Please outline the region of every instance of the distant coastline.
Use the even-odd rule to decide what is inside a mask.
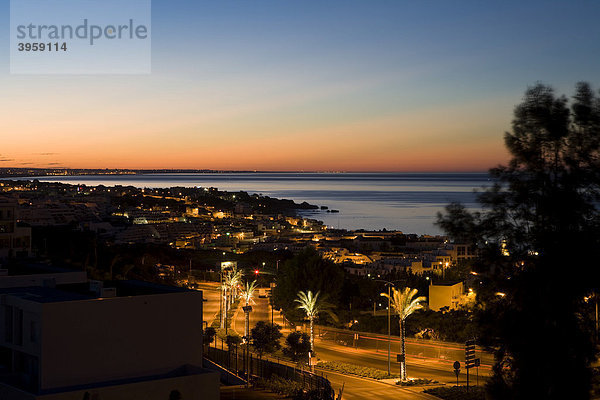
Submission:
[[[203,169],[111,169],[107,168],[103,169],[83,169],[61,168],[0,168],[0,177],[25,177],[48,176],[75,176],[98,175],[135,175],[150,174],[173,173],[252,173],[261,171],[231,171]]]
[[[413,171],[408,172],[398,171],[284,171],[240,170],[197,169],[115,169],[111,168],[97,169],[57,168],[40,168],[2,167],[0,170],[0,177],[4,178],[19,177],[71,176],[106,175],[139,175],[162,174],[228,174],[237,173],[242,174],[265,173],[281,174],[290,173],[302,174],[306,173],[319,174],[335,174],[354,173],[358,174],[362,173],[391,174],[399,173],[406,174],[468,174],[487,173],[487,171]]]
[[[252,172],[223,172],[177,173],[170,170],[143,170],[147,173],[26,176],[18,177],[14,176],[2,179],[17,179],[38,180],[42,182],[59,182],[78,185],[132,186],[139,188],[199,187],[214,188],[232,193],[240,191],[278,199],[291,199],[296,202],[319,206],[319,209],[303,210],[302,215],[307,218],[322,220],[327,227],[351,230],[363,229],[370,230],[396,230],[419,234],[441,234],[440,228],[435,225],[436,214],[451,202],[460,202],[470,209],[479,209],[474,190],[491,185],[490,176],[486,173],[368,173]]]

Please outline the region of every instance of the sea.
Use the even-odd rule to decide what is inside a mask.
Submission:
[[[188,187],[213,187],[227,191],[241,191],[308,203],[340,211],[335,213],[323,210],[302,212],[302,216],[320,220],[329,227],[353,230],[399,230],[405,233],[436,235],[444,233],[435,224],[437,213],[451,202],[460,202],[470,209],[478,209],[475,191],[491,185],[492,181],[487,173],[258,173],[174,173],[123,175],[50,176],[34,178],[43,181],[60,182],[72,184],[99,185],[111,186],[118,185],[152,188],[181,186]]]

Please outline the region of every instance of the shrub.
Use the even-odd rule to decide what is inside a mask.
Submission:
[[[251,331],[252,344],[256,352],[262,357],[263,353],[272,353],[281,348],[280,339],[282,335],[280,331],[281,327],[277,324],[273,325],[266,323],[263,321],[259,321]]]
[[[462,309],[443,312],[438,312],[430,310],[421,310],[413,313],[406,323],[406,331],[407,337],[414,337],[426,339],[442,340],[460,343],[475,336],[479,336],[479,334],[476,323],[473,319],[473,314],[466,310]],[[359,331],[383,334],[387,333],[387,316],[374,316],[367,314],[362,314],[355,317],[359,322],[353,326]],[[392,315],[391,320],[391,334],[395,336],[399,336],[399,326],[397,316]]]
[[[352,374],[364,377],[375,379],[384,379],[397,378],[399,375],[388,375],[386,371],[381,370],[374,368],[357,365],[336,361],[331,361],[327,362],[319,362],[316,366],[333,371],[338,372],[345,374]]]
[[[227,335],[225,341],[229,349],[230,350],[242,343],[242,339],[237,335]]]
[[[454,386],[452,387],[438,387],[424,390],[424,393],[430,394],[445,400],[485,400],[485,392],[484,388],[480,387],[470,387],[467,392],[466,386],[460,386],[458,387]]]
[[[298,391],[292,396],[292,400],[330,400],[330,397],[328,397],[321,391],[314,389],[313,390],[303,391],[305,390]]]
[[[212,327],[208,327],[204,330],[203,337],[203,341],[204,345],[209,346],[214,340],[217,333],[215,328],[211,326]]]
[[[257,381],[257,385],[263,387],[268,390],[272,392],[280,394],[286,396],[296,396],[298,392],[302,392],[302,386],[300,383],[282,378],[277,375],[272,375],[269,379],[259,378]]]
[[[592,398],[600,398],[600,368],[593,368],[592,371]]]
[[[434,384],[439,383],[436,381],[431,379],[421,378],[414,378],[416,379],[411,379],[404,381],[399,381],[395,384],[402,386],[414,386],[423,385]]]
[[[290,357],[293,361],[298,362],[306,359],[310,350],[310,340],[309,336],[305,333],[296,331],[289,334],[286,339],[286,345],[283,350],[283,354],[288,357]]]

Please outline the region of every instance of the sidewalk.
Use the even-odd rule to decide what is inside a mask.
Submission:
[[[280,399],[285,398],[280,395],[276,394],[260,389],[248,389],[243,387],[237,386],[221,386],[220,399],[223,400],[239,399],[240,400],[250,400],[273,399]]]

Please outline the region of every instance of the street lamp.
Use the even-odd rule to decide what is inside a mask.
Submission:
[[[226,306],[225,303],[226,299],[226,295],[224,285],[223,273],[223,269],[221,266],[220,275],[220,303],[219,308],[220,306],[220,328],[223,329],[226,325],[224,321],[224,317],[223,312]]]
[[[269,300],[271,311],[271,325],[274,326],[274,308],[273,310],[274,304],[273,298],[272,291],[269,295]]]
[[[244,338],[245,340],[249,340],[250,336],[249,321],[249,315],[252,310],[252,306],[247,304],[246,306],[242,307],[243,310],[245,314],[245,333]]]
[[[396,281],[390,282],[390,281],[378,279],[377,281],[385,283],[388,288],[388,308],[387,306],[388,312],[388,376],[391,376],[391,287],[393,286],[393,282],[398,282]]]

